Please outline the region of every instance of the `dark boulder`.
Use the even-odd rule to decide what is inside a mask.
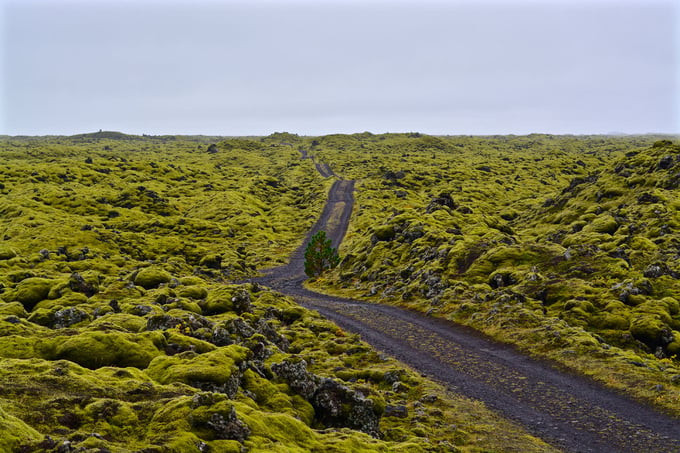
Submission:
[[[447,207],[451,209],[456,209],[458,206],[448,192],[442,192],[437,196],[431,199],[430,204],[426,207],[427,212],[432,212],[442,208]]]
[[[247,290],[243,289],[239,289],[234,295],[231,300],[233,304],[233,309],[236,313],[241,314],[247,312],[252,312],[251,298],[250,294]]]
[[[667,169],[671,168],[674,164],[674,159],[672,155],[669,155],[662,157],[656,166],[660,169]]]
[[[505,272],[495,272],[490,278],[489,283],[491,287],[495,289],[512,285],[517,283],[516,279],[509,273]]]
[[[656,203],[660,201],[660,198],[656,196],[649,193],[642,193],[637,199],[638,203]]]
[[[320,384],[311,401],[317,420],[327,427],[346,427],[364,432],[374,437],[379,437],[379,421],[382,414],[373,401],[337,382],[331,379],[323,379]]]
[[[288,383],[291,389],[302,396],[311,403],[315,411],[315,419],[326,427],[344,427],[359,430],[375,437],[379,436],[379,421],[382,414],[382,408],[378,407],[374,401],[330,378],[322,378],[306,371],[306,364],[305,360],[295,361],[287,360],[271,366],[272,371],[282,380]]]
[[[273,364],[271,367],[272,371],[281,379],[287,382],[291,389],[296,393],[300,395],[307,400],[311,400],[319,387],[319,378],[313,374],[308,372],[306,368],[308,364],[303,360],[295,362],[287,360],[281,363]]]
[[[92,296],[98,292],[98,288],[95,286],[85,281],[83,277],[77,272],[71,275],[69,279],[69,287],[72,291],[82,293],[88,297]]]
[[[389,417],[406,418],[408,415],[408,409],[403,405],[386,405],[384,415],[385,417]]]
[[[53,323],[52,328],[58,329],[65,328],[83,321],[89,319],[89,315],[85,312],[74,307],[69,307],[58,311],[54,313],[53,318]]]

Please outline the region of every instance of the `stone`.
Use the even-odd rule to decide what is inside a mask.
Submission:
[[[391,417],[404,418],[408,417],[408,409],[403,405],[386,405],[385,410],[383,416],[387,417]]]
[[[247,312],[252,312],[251,298],[250,294],[247,290],[243,289],[239,289],[232,297],[233,309],[236,313],[241,314]]]
[[[58,311],[54,313],[53,318],[53,328],[58,329],[65,328],[83,321],[89,319],[89,315],[85,312],[74,307],[69,307]]]
[[[91,284],[86,281],[79,273],[75,272],[70,276],[69,281],[69,287],[72,291],[82,293],[88,297],[92,296],[98,292],[98,288]]]
[[[273,364],[271,367],[272,371],[281,379],[287,382],[291,389],[307,400],[311,400],[319,387],[319,378],[306,370],[307,364],[304,360],[296,361],[285,360],[284,362]]]
[[[374,437],[380,437],[379,427],[380,413],[377,409],[373,400],[366,398],[362,395],[331,379],[326,378],[321,381],[319,387],[310,401],[315,410],[316,418],[324,425],[330,427],[346,427],[364,432]]]

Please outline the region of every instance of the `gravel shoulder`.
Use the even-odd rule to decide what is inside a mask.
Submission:
[[[348,331],[358,333],[368,343],[445,385],[454,392],[480,400],[500,414],[525,426],[528,431],[561,449],[580,452],[680,452],[680,420],[666,415],[590,380],[558,369],[549,363],[533,359],[509,346],[498,343],[469,328],[404,309],[315,293],[304,288],[304,251],[311,236],[320,230],[324,229],[336,248],[341,242],[348,226],[353,206],[354,181],[337,180],[330,189],[327,203],[320,217],[301,246],[295,251],[287,265],[268,270],[264,276],[252,280],[291,296],[303,306],[316,310]]]

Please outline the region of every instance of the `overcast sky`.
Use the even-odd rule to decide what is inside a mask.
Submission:
[[[417,131],[434,134],[680,132],[680,5],[675,0],[600,1],[388,1],[384,0],[250,1],[67,1],[0,0],[0,134],[72,134],[102,129],[151,134],[265,135],[279,130],[308,135],[333,133]]]

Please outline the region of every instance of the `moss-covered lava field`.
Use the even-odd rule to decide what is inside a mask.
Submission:
[[[319,151],[337,172],[348,153],[340,147],[320,149],[319,140],[278,133],[265,138],[143,137],[105,132],[68,137],[0,137],[0,451],[53,452],[432,451],[554,451],[550,446],[477,403],[446,391],[443,387],[373,349],[315,313],[298,306],[293,300],[256,284],[237,284],[262,270],[285,262],[320,214],[333,178],[323,178],[305,154]],[[374,204],[367,204],[358,214],[350,248],[362,243],[359,227]],[[408,136],[394,136],[384,140],[411,143]],[[348,143],[364,143],[361,137],[340,137]]]

